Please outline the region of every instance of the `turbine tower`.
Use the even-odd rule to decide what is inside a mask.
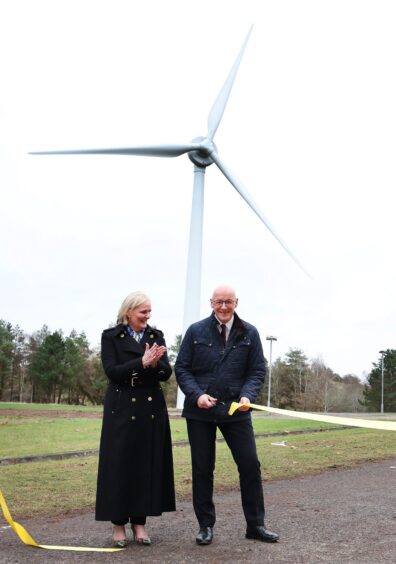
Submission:
[[[209,113],[208,120],[208,129],[206,137],[196,137],[190,143],[182,144],[167,144],[121,148],[90,149],[30,152],[34,155],[68,155],[87,154],[128,155],[158,157],[177,157],[186,153],[194,165],[194,178],[188,254],[183,323],[183,335],[190,324],[198,320],[200,316],[201,273],[204,191],[205,168],[215,163],[220,170],[243,199],[293,260],[305,274],[309,274],[272,226],[241,182],[222,161],[219,156],[213,140],[222,118],[241,61],[253,27],[251,26],[227,78],[216,99]],[[182,407],[183,395],[179,388],[178,392],[177,407]]]

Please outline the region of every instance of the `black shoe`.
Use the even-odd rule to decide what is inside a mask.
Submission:
[[[253,527],[248,527],[246,531],[246,539],[252,539],[257,540],[265,542],[275,542],[279,540],[279,535],[266,529],[264,526],[257,526]]]
[[[199,533],[198,534],[196,538],[196,543],[199,545],[210,545],[213,539],[213,528],[211,527],[200,527]]]

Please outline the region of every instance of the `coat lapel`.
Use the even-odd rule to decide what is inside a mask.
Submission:
[[[156,335],[155,334],[149,325],[147,325],[147,327],[143,336],[139,344],[145,348],[145,344],[148,343],[150,347],[154,344]]]
[[[124,325],[119,326],[118,336],[120,347],[123,351],[130,352],[141,355],[143,350],[141,342],[139,343],[130,335]]]
[[[142,342],[138,343],[132,336],[127,333],[124,338],[121,346],[124,351],[132,352],[136,353],[141,354],[143,349],[142,346]]]

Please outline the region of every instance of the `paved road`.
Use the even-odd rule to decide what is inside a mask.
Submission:
[[[233,492],[216,496],[217,520],[214,543],[206,547],[196,547],[194,540],[197,529],[190,502],[180,502],[176,513],[150,519],[149,528],[153,543],[152,547],[129,546],[123,553],[107,554],[42,550],[24,546],[10,529],[0,528],[0,563],[89,563],[165,563],[228,563],[232,562],[282,564],[290,563],[319,564],[375,564],[396,563],[396,458],[388,461],[365,464],[346,470],[333,470],[309,477],[265,483],[265,496],[268,519],[266,524],[281,535],[281,542],[271,545],[245,539],[239,492]],[[109,546],[109,524],[94,522],[92,512],[49,522],[38,518],[19,520],[37,541],[46,544],[99,546]]]

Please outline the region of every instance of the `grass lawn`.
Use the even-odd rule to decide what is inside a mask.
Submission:
[[[287,447],[270,445],[274,442],[280,442],[278,438],[257,438],[258,451],[262,466],[262,475],[264,480],[273,480],[298,477],[337,467],[351,467],[359,463],[396,457],[396,433],[361,429],[349,429],[335,432],[315,433],[287,436]],[[0,485],[14,519],[38,514],[49,515],[64,514],[69,511],[85,509],[93,509],[96,486],[97,455],[84,458],[13,465],[0,468]],[[238,488],[238,474],[229,451],[224,443],[217,444],[216,483],[216,491]],[[176,488],[178,500],[189,497],[191,492],[191,469],[189,448],[173,448],[174,456]]]
[[[47,454],[96,449],[98,448],[101,420],[81,418],[76,419],[50,418],[37,416],[37,418],[20,418],[0,417],[0,458]]]
[[[82,406],[59,404],[45,404],[10,402],[0,402],[0,416],[1,414],[1,410],[27,410],[44,411],[65,411],[98,412],[102,412],[103,406]]]
[[[297,477],[339,467],[350,467],[359,463],[396,457],[396,432],[354,429],[309,433],[298,435],[286,434],[294,430],[328,428],[332,425],[306,420],[254,415],[253,423],[256,434],[279,432],[285,433],[283,437],[257,438],[257,447],[262,466],[262,479],[273,480]],[[18,519],[32,515],[55,515],[77,510],[93,509],[96,486],[97,455],[72,459],[0,466],[0,485],[13,516]],[[94,407],[0,403],[0,458],[59,453],[71,451],[93,450],[98,448],[101,424],[101,417],[74,417],[66,412],[72,410],[101,412],[103,407]],[[238,488],[238,474],[229,451],[224,443],[218,443],[215,483],[217,491]],[[176,487],[178,499],[189,497],[191,492],[191,469],[189,447],[173,448],[174,455]],[[171,418],[173,443],[187,441],[185,420],[181,418]],[[2,409],[37,410],[37,416],[30,411],[25,417],[19,413],[12,415],[1,415]],[[46,417],[40,415],[39,410],[65,410],[65,417],[57,415]],[[286,440],[286,446],[271,445]]]
[[[93,450],[98,449],[101,425],[101,419],[58,417],[41,417],[38,412],[37,417],[12,416],[2,416],[0,411],[0,458],[59,453],[72,451]],[[298,419],[262,417],[253,417],[254,430],[256,434],[275,432],[286,432],[294,430],[324,428],[332,427],[328,424]],[[171,426],[173,442],[187,441],[187,434],[185,420],[181,418],[171,420]]]

